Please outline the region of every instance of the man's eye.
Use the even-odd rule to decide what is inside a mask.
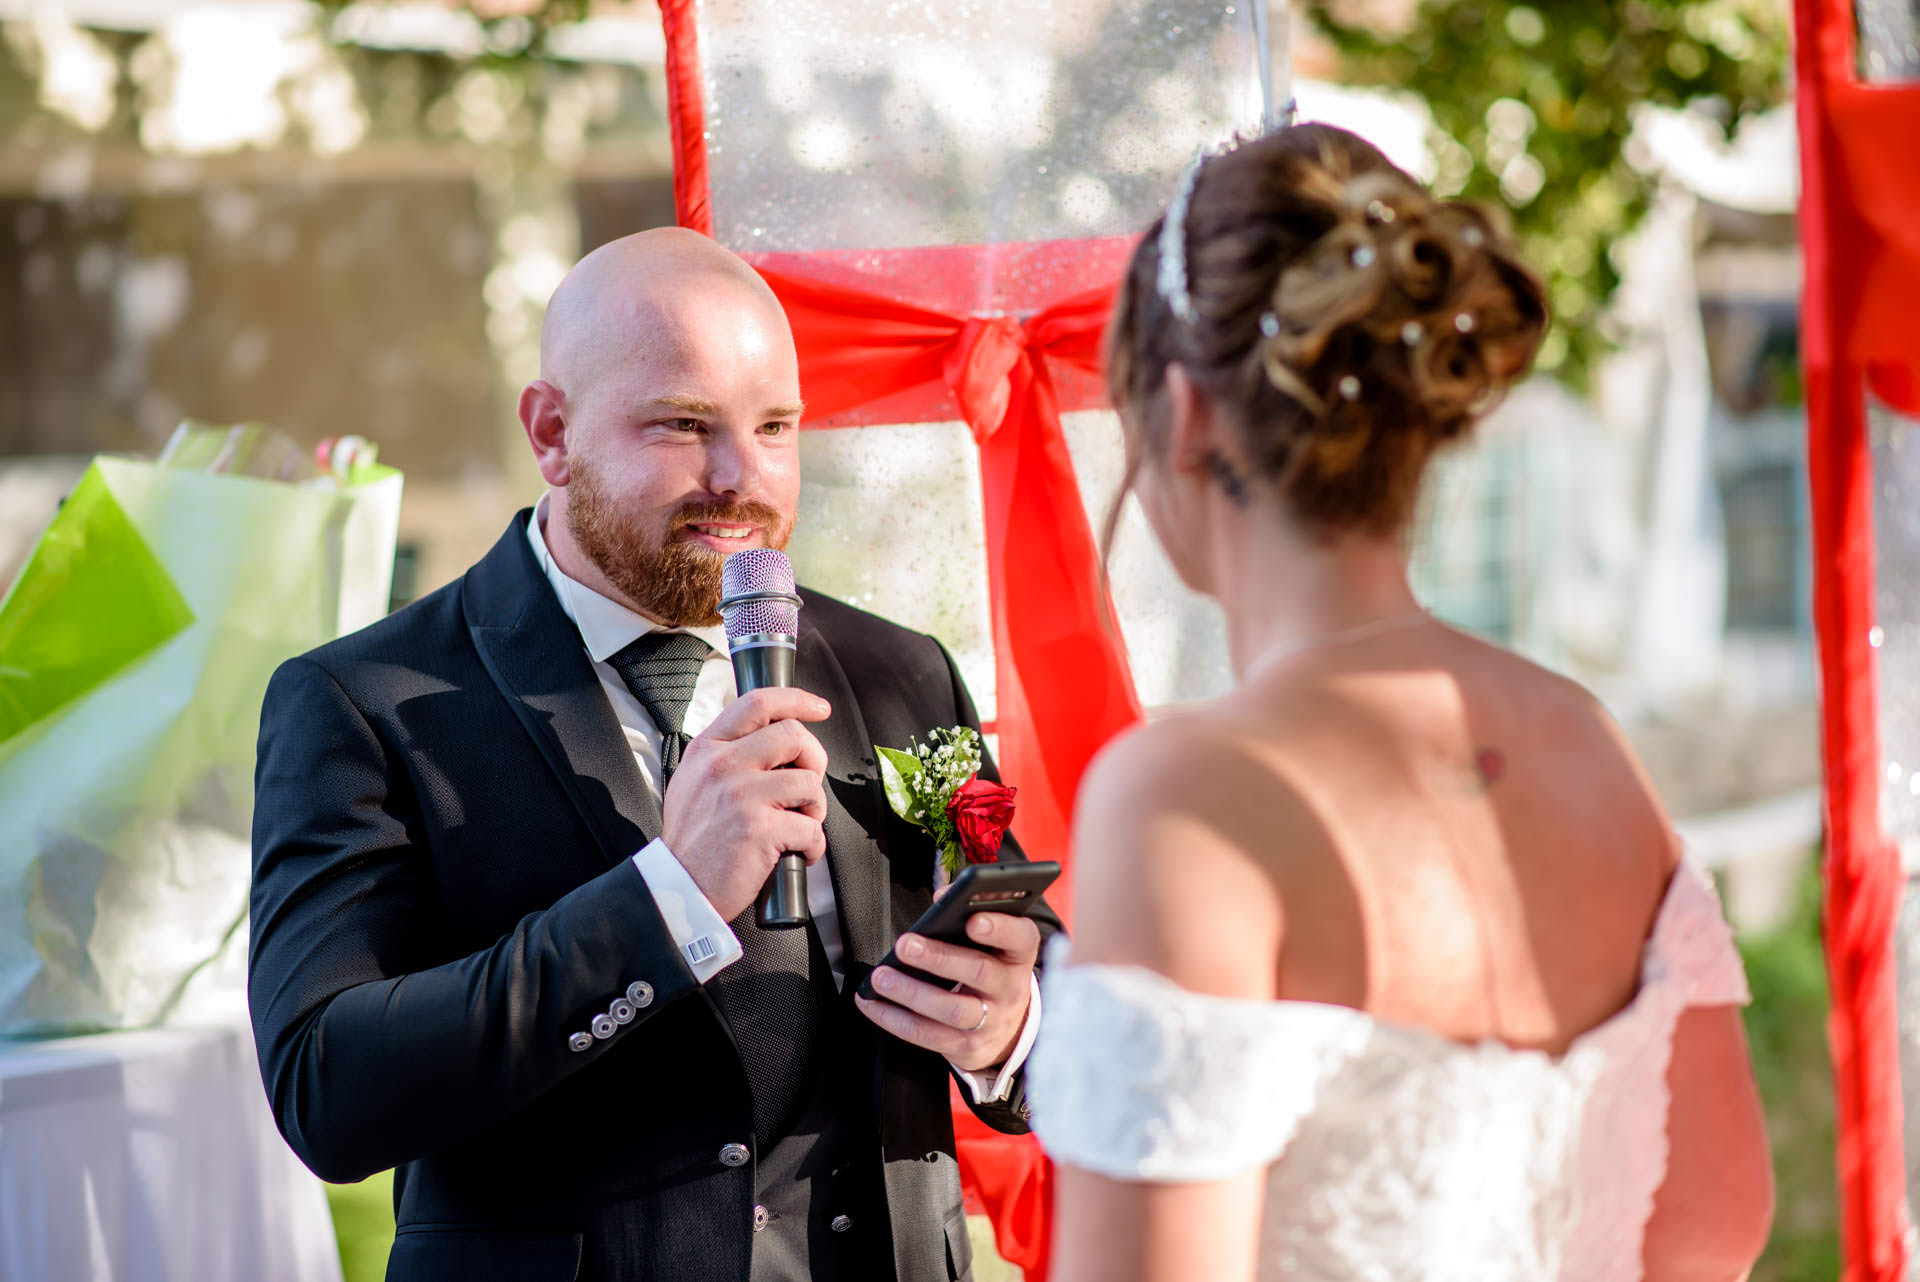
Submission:
[[[793,423],[782,421],[773,421],[762,425],[761,431],[763,435],[772,437],[783,435],[791,431],[794,427]]]
[[[674,430],[680,432],[697,432],[703,430],[705,425],[701,420],[685,418],[670,420],[668,425]]]

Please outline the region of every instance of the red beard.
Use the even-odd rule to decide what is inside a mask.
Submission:
[[[681,538],[682,531],[697,523],[751,524],[763,530],[767,547],[785,549],[793,524],[771,505],[755,501],[694,500],[677,509],[657,536],[619,506],[605,488],[595,467],[575,458],[567,491],[567,522],[574,541],[615,587],[645,614],[671,627],[715,626],[722,622],[718,609],[724,552]]]

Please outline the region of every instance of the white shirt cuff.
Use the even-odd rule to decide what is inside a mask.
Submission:
[[[1014,1079],[1030,1053],[1037,1037],[1041,1014],[1040,988],[1037,976],[1030,976],[1030,1000],[1022,1030],[1011,1052],[989,1086],[979,1073],[954,1066],[954,1071],[976,1104],[989,1105],[1003,1101],[1010,1095]]]
[[[703,984],[743,955],[742,947],[725,920],[721,918],[690,875],[661,839],[655,839],[632,856],[632,861],[656,903],[672,939],[696,981]]]

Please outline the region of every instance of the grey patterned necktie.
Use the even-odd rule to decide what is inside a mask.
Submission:
[[[668,778],[677,767],[690,738],[684,730],[685,715],[703,665],[715,649],[704,640],[687,632],[649,631],[606,660],[648,712],[661,734],[661,787],[663,795]]]
[[[759,927],[752,906],[728,923],[744,951],[741,959],[716,974],[707,984],[729,1023],[749,1081],[756,1135],[764,1148],[786,1135],[805,1100],[815,1070],[820,1025],[835,997],[831,973],[815,928],[766,930]],[[691,633],[650,631],[606,660],[650,715],[661,734],[661,782],[663,810],[666,783],[679,764],[690,737],[684,731],[684,718],[702,666],[714,648]]]

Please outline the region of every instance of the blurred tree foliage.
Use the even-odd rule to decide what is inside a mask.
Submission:
[[[1649,203],[1657,178],[1634,164],[1627,145],[1636,112],[1645,105],[1704,107],[1730,132],[1744,116],[1782,102],[1788,94],[1789,12],[1782,0],[1558,0],[1549,5],[1492,0],[1421,0],[1394,16],[1377,0],[1303,0],[1307,16],[1339,52],[1341,82],[1411,92],[1426,101],[1435,122],[1436,186],[1443,194],[1503,203],[1511,212],[1525,253],[1547,276],[1557,323],[1541,355],[1541,367],[1580,387],[1608,343],[1604,308],[1619,278],[1609,248],[1636,225]]]
[[[478,20],[485,35],[485,61],[510,62],[546,52],[548,36],[557,26],[586,19],[592,11],[609,7],[594,0],[458,0],[449,7],[467,10]],[[366,0],[313,0],[317,8],[328,13],[337,14],[350,8],[364,6]]]

